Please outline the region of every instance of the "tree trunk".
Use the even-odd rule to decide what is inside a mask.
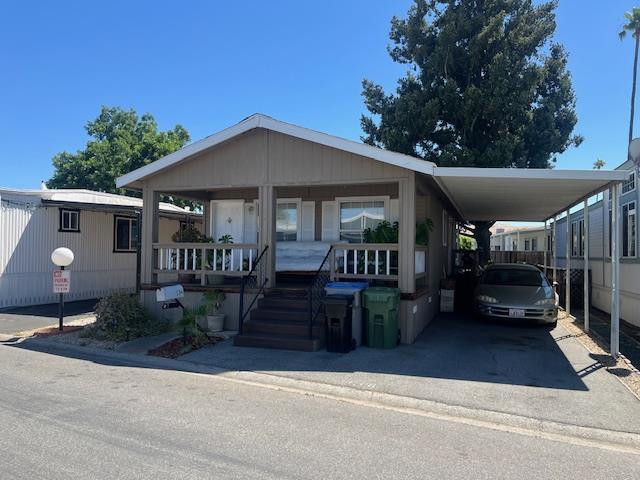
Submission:
[[[634,115],[635,105],[636,87],[637,75],[638,53],[640,42],[640,31],[636,31],[634,35],[635,39],[635,51],[634,55],[633,78],[632,85],[631,104],[630,115],[629,138],[629,143],[631,143],[633,136]]]
[[[490,238],[491,234],[490,229],[494,224],[496,222],[474,222],[475,229],[474,230],[474,235],[477,245],[479,260],[480,265],[484,266],[490,261]]]

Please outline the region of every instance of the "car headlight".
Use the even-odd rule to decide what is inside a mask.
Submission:
[[[555,306],[555,300],[553,299],[542,299],[535,302],[536,307],[537,306]]]
[[[496,298],[486,295],[479,295],[475,297],[477,301],[482,303],[486,303],[493,304],[498,303],[498,300]]]

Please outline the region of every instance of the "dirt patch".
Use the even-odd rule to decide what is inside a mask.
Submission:
[[[627,360],[623,355],[614,360],[608,352],[608,347],[603,339],[593,332],[587,334],[577,322],[575,318],[560,311],[559,318],[559,323],[568,330],[571,336],[579,340],[608,372],[618,377],[621,381],[634,395],[640,399],[640,373],[631,362]]]
[[[169,358],[173,359],[185,354],[199,349],[208,345],[213,345],[225,339],[222,336],[210,335],[208,336],[199,336],[197,337],[187,336],[186,339],[181,337],[172,340],[156,348],[149,351],[147,355]]]

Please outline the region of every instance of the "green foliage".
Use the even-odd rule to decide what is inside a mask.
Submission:
[[[385,220],[381,222],[374,228],[368,228],[364,230],[363,235],[364,243],[398,243],[399,233],[399,223],[397,222],[391,223]],[[434,227],[431,219],[427,219],[425,222],[417,223],[416,226],[416,244],[421,245],[428,245],[429,241],[429,236]]]
[[[208,241],[208,237],[200,232],[195,226],[191,225],[187,225],[185,228],[181,228],[172,235],[172,241],[178,243],[200,243]]]
[[[223,303],[226,299],[226,295],[223,291],[219,290],[214,290],[212,291],[208,291],[203,294],[202,302],[202,306],[203,306],[207,315],[212,315],[218,312],[222,307]]]
[[[605,161],[601,159],[597,159],[594,163],[593,165],[593,169],[595,170],[599,170],[603,168],[604,167],[606,163]]]
[[[90,337],[121,341],[132,339],[142,336],[155,335],[168,331],[170,327],[167,322],[153,319],[139,302],[135,296],[122,293],[115,293],[101,299],[95,308],[96,322],[87,330],[86,335]]]
[[[179,149],[190,140],[187,130],[179,124],[169,131],[159,131],[154,117],[147,113],[139,117],[134,110],[124,110],[118,107],[109,107],[103,106],[97,118],[87,123],[86,130],[90,138],[85,148],[74,153],[66,152],[57,153],[53,159],[54,175],[47,183],[48,188],[83,188],[112,193],[125,194],[124,190],[116,188],[115,181],[117,177],[143,166]]]
[[[618,35],[621,40],[625,38],[628,32],[631,32],[633,38],[636,39],[640,36],[640,7],[635,7],[629,11],[624,14],[627,21],[623,26],[621,30]]]
[[[423,158],[443,166],[547,168],[553,164],[556,155],[581,142],[581,137],[571,135],[576,123],[575,99],[567,64],[567,55],[562,46],[552,41],[555,28],[555,1],[534,4],[531,0],[486,0],[482,2],[451,0],[415,0],[406,19],[392,18],[390,38],[392,42],[389,52],[393,60],[409,66],[408,73],[400,79],[395,94],[386,94],[382,87],[366,79],[363,83],[363,94],[366,106],[372,116],[363,116],[361,122],[367,143]]]
[[[426,221],[416,224],[416,244],[421,245],[427,246],[429,243],[430,234],[433,230],[434,227],[432,219],[427,219]]]
[[[398,235],[399,227],[398,222],[391,223],[385,220],[380,222],[375,228],[368,228],[364,230],[363,235],[364,243],[398,243]]]
[[[464,235],[459,235],[459,249],[462,250],[473,250],[475,249],[475,245],[473,240],[471,237]]]

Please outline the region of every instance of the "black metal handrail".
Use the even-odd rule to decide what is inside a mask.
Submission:
[[[269,247],[270,246],[266,245],[254,263],[248,274],[242,277],[240,287],[239,310],[239,334],[243,334],[243,326],[244,320],[251,309],[264,289],[269,279],[265,277],[262,283],[258,286],[256,277],[254,274],[258,265]],[[245,289],[252,283],[255,289],[257,286],[257,291],[245,312],[244,305],[244,301]]]
[[[329,282],[330,270],[324,268],[331,255],[333,248],[331,245],[328,251],[312,279],[308,288],[308,308],[309,322],[308,329],[309,339],[312,339],[313,335],[313,325],[318,315],[322,309],[323,305],[322,301],[325,295],[324,287]]]

